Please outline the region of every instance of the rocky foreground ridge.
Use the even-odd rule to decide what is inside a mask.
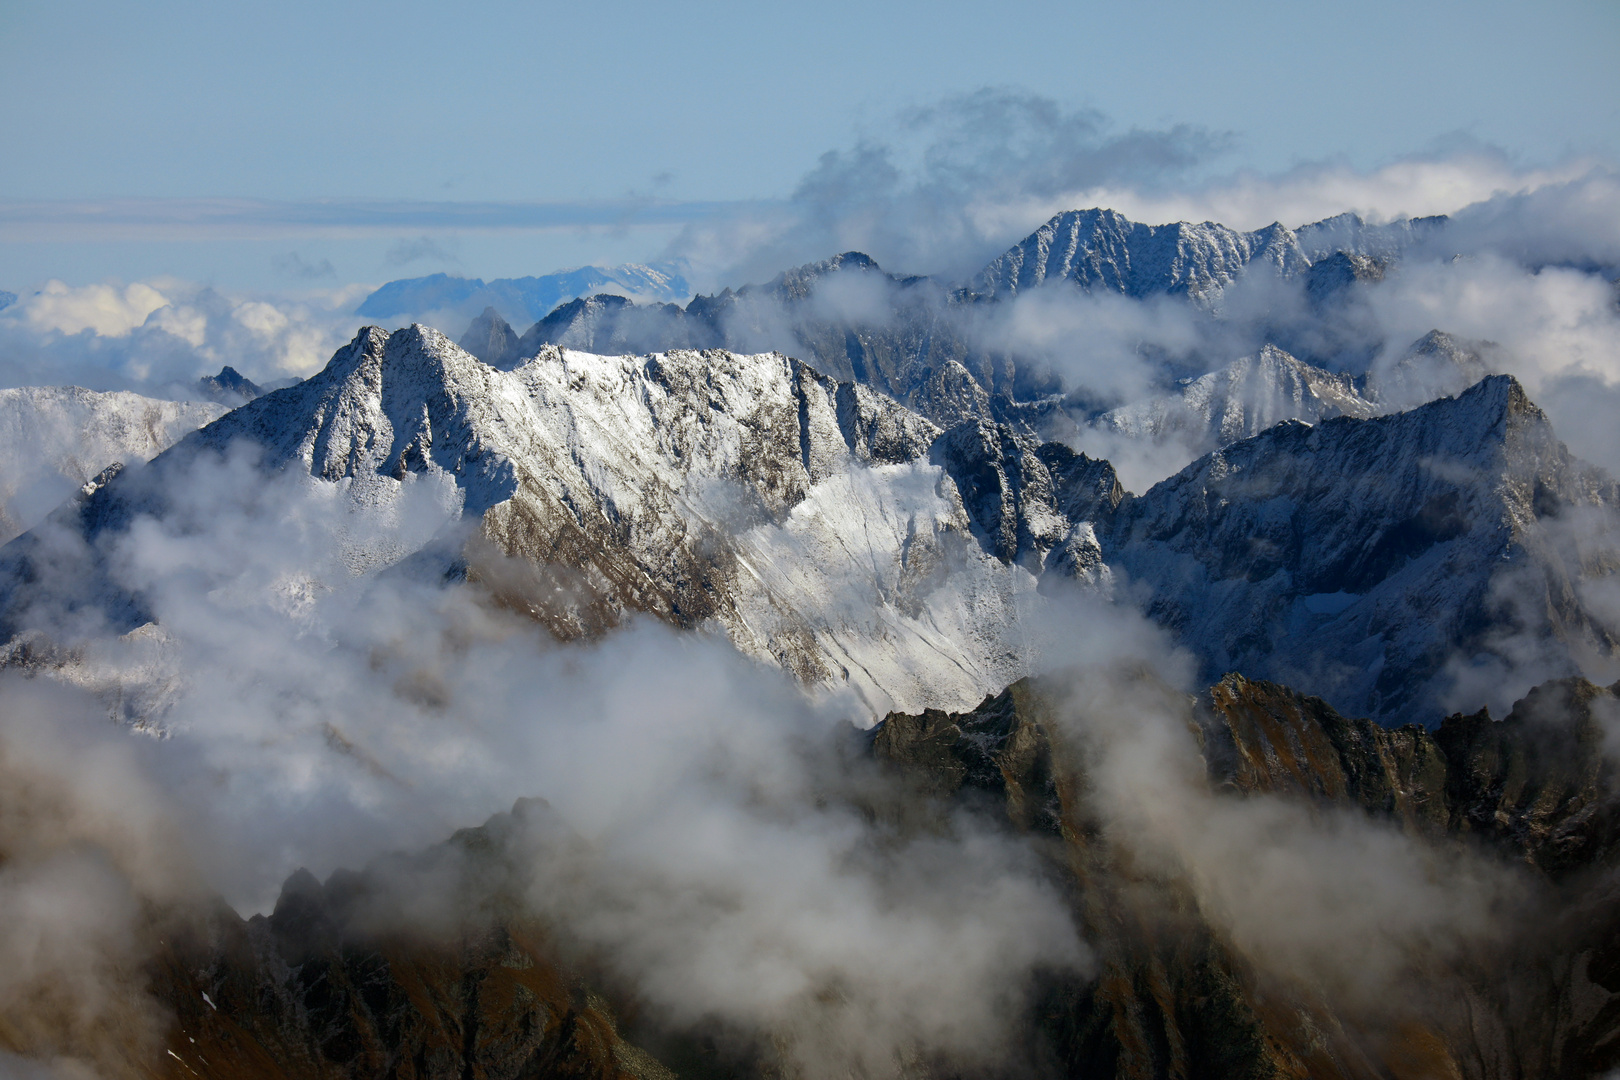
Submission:
[[[1440,920],[1394,938],[1403,951],[1369,996],[1331,970],[1297,963],[1224,906],[1186,857],[1167,858],[1108,796],[1108,765],[1120,744],[1088,718],[1084,697],[1058,684],[1020,682],[966,713],[893,714],[844,753],[851,771],[879,764],[883,784],[853,789],[902,833],[953,828],[951,814],[970,813],[1034,842],[1071,899],[1073,916],[1098,958],[1093,976],[1056,976],[1037,993],[1004,1075],[1084,1076],[1589,1078],[1620,1063],[1620,793],[1604,742],[1620,712],[1614,690],[1571,679],[1538,686],[1500,722],[1483,713],[1392,729],[1342,716],[1320,700],[1272,683],[1229,676],[1192,701],[1150,684],[1137,688],[1180,718],[1179,753],[1196,765],[1189,796],[1210,815],[1248,810],[1370,830],[1446,858],[1472,858],[1514,884],[1511,903],[1475,939],[1450,940]],[[622,998],[616,1010],[604,981],[543,922],[520,915],[524,874],[545,872],[546,845],[560,843],[543,803],[520,803],[511,813],[459,834],[441,849],[318,882],[303,872],[288,881],[273,914],[242,921],[224,907],[171,932],[151,968],[152,988],[172,1017],[161,1075],[227,1078],[653,1077],[774,1075],[768,1034],[664,1031]],[[448,868],[460,875],[454,920],[427,928],[402,914],[391,887]],[[1347,961],[1372,966],[1381,946],[1374,929]],[[907,1075],[966,1075],[942,1061]]]

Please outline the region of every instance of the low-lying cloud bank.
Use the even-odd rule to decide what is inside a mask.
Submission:
[[[361,285],[293,297],[227,295],[212,288],[171,279],[73,286],[52,280],[0,310],[0,386],[81,385],[94,390],[132,390],[159,397],[194,398],[196,380],[229,365],[265,384],[318,371],[334,350],[353,335],[352,307],[369,290]]]
[[[140,592],[159,625],[120,640],[74,614],[54,626],[54,638],[74,650],[60,681],[0,676],[0,766],[8,770],[0,810],[0,885],[10,916],[0,936],[0,1010],[29,1022],[20,1040],[34,1056],[82,1056],[99,1068],[160,1044],[164,1019],[141,993],[140,963],[153,947],[144,905],[186,903],[216,890],[245,911],[267,910],[290,871],[362,866],[388,851],[421,849],[530,795],[548,801],[563,843],[533,868],[532,908],[605,961],[669,1025],[714,1022],[776,1042],[813,1074],[888,1064],[919,1047],[987,1061],[1000,1049],[1037,970],[1086,970],[1088,955],[1056,886],[1025,843],[967,817],[943,835],[897,836],[873,824],[842,791],[857,783],[839,768],[852,702],[812,701],[783,675],[743,659],[724,640],[638,623],[593,643],[563,645],[473,588],[416,584],[399,573],[353,573],[353,551],[417,544],[435,527],[436,492],[424,492],[413,521],[377,522],[348,509],[335,484],[253,476],[250,455],[201,462],[184,483],[185,506],[164,521],[141,520],[108,559],[114,583]],[[145,708],[152,740],[107,724],[135,699]],[[433,897],[415,894],[415,910],[434,910]]]
[[[356,571],[355,551],[413,547],[442,524],[445,492],[425,490],[397,520],[380,521],[350,507],[338,484],[255,475],[250,452],[195,463],[176,514],[139,521],[107,555],[113,582],[140,593],[158,625],[114,639],[76,612],[53,628],[66,662],[55,677],[0,675],[0,889],[8,914],[0,936],[0,1004],[24,1049],[63,1075],[122,1075],[119,1062],[160,1047],[167,1019],[143,993],[141,966],[155,948],[152,913],[220,893],[243,911],[266,910],[289,872],[362,866],[390,851],[421,849],[525,796],[547,800],[546,829],[532,839],[526,905],[636,997],[646,1016],[673,1028],[713,1025],[758,1041],[803,1076],[897,1075],[907,1063],[942,1055],[967,1067],[1003,1063],[1039,978],[1089,979],[1096,969],[1065,886],[1035,842],[976,812],[952,812],[939,829],[906,829],[867,808],[902,797],[892,779],[850,760],[852,701],[812,700],[782,675],[741,658],[723,640],[638,622],[595,641],[562,645],[473,586],[422,584],[397,571]],[[1445,864],[1390,828],[1270,799],[1236,805],[1210,795],[1187,725],[1190,662],[1139,615],[1089,594],[1051,596],[1030,631],[1062,685],[1061,732],[1092,761],[1093,802],[1111,837],[1152,872],[1188,880],[1211,918],[1275,972],[1372,1001],[1393,992],[1414,947],[1442,955],[1493,932],[1492,908],[1512,891],[1472,864]],[[428,931],[448,900],[414,877],[400,903]],[[150,738],[109,723],[136,702]]]

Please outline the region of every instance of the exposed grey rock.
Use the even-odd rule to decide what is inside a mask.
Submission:
[[[493,306],[488,306],[471,323],[458,343],[459,347],[486,363],[498,366],[515,354],[519,346],[519,336]]]

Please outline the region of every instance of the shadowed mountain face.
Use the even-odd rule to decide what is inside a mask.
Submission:
[[[519,338],[512,328],[493,307],[486,307],[480,316],[474,319],[458,343],[460,348],[479,359],[492,365],[498,365],[518,348]]]
[[[337,872],[324,885],[302,870],[287,881],[271,915],[243,920],[222,903],[169,929],[152,967],[153,992],[174,1012],[167,1076],[265,1080],[494,1077],[671,1080],[675,1074],[621,1035],[611,1005],[562,956],[544,922],[522,915],[523,858],[545,820],[544,804],[524,802],[478,828],[464,830],[442,847],[411,857],[398,856],[364,873]],[[431,926],[412,916],[398,894],[400,875],[460,877],[459,908]]]
[[[954,828],[953,815],[967,814],[1035,845],[1067,890],[1074,918],[1097,957],[1095,974],[1046,978],[1018,1023],[1016,1075],[1112,1077],[1207,1076],[1585,1078],[1620,1064],[1620,887],[1620,792],[1602,740],[1620,699],[1579,679],[1540,686],[1500,722],[1484,714],[1448,717],[1436,730],[1382,728],[1279,685],[1230,676],[1191,702],[1148,687],[1147,697],[1164,705],[1176,756],[1195,763],[1181,800],[1167,791],[1163,809],[1284,824],[1329,843],[1349,835],[1513,883],[1511,907],[1457,938],[1439,930],[1448,913],[1387,930],[1405,951],[1375,995],[1281,951],[1202,879],[1194,848],[1168,857],[1110,796],[1104,774],[1133,736],[1090,724],[1076,696],[1060,684],[1019,683],[966,713],[894,714],[861,738],[846,769],[880,769],[854,789],[871,815],[907,836]],[[568,961],[567,936],[522,913],[524,886],[567,840],[543,803],[526,802],[420,856],[392,856],[361,873],[337,872],[324,885],[302,872],[288,881],[272,914],[242,921],[222,907],[171,931],[152,968],[152,990],[173,1014],[167,1076],[312,1078],[633,1077],[775,1075],[769,1033],[686,1032],[614,1007],[589,962]],[[445,903],[429,917],[401,902],[408,881],[432,882]],[[907,1076],[1000,1076],[1004,1072],[919,1060]],[[1375,966],[1384,945],[1368,939],[1366,954],[1343,961]]]
[[[1119,509],[1102,534],[1103,559],[1151,589],[1148,611],[1202,656],[1206,673],[1239,670],[1307,685],[1343,709],[1393,722],[1417,721],[1442,711],[1450,694],[1466,699],[1479,683],[1506,675],[1521,690],[1547,676],[1573,674],[1576,654],[1613,656],[1617,642],[1581,598],[1620,567],[1615,515],[1620,499],[1612,478],[1573,460],[1515,379],[1501,375],[1482,381],[1461,395],[1394,416],[1284,424],[1203,458]]]

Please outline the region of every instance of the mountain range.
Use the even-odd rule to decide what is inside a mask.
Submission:
[[[1442,333],[1381,346],[1377,366],[1290,348],[1265,315],[1222,356],[1152,355],[1153,388],[1125,400],[1091,400],[1007,334],[1007,313],[1041,296],[1167,306],[1199,326],[1230,326],[1229,304],[1255,282],[1292,290],[1294,317],[1329,323],[1447,226],[1443,218],[1371,225],[1352,215],[1243,233],[1214,223],[1145,226],[1097,208],[1058,215],[961,285],[891,274],[857,251],[786,271],[768,283],[691,298],[668,268],[629,267],[486,283],[438,276],[384,285],[361,310],[436,310],[472,320],[457,342],[430,326],[364,327],[308,379],[267,390],[227,366],[186,404],[44,386],[0,392],[0,459],[17,479],[0,568],[0,678],[77,687],[163,753],[197,684],[143,558],[245,622],[251,602],[186,563],[201,543],[225,566],[271,546],[231,515],[258,499],[268,519],[331,524],[322,561],[256,580],[292,636],[319,638],[310,598],[389,589],[388,635],[409,641],[449,595],[581,650],[654,622],[682,641],[720,642],[847,723],[770,743],[738,728],[683,753],[707,753],[693,858],[715,878],[669,877],[657,834],[582,828],[542,792],[442,843],[318,878],[293,873],[273,907],[245,920],[216,896],[143,895],[129,970],[164,1017],[161,1064],[129,1075],[297,1078],[904,1076],[1590,1077],[1620,1067],[1620,624],[1620,482],[1571,455],[1499,347]],[[792,1010],[749,1028],[750,1000],[686,1009],[693,987],[656,966],[686,947],[650,926],[744,946]],[[1016,925],[1035,909],[1059,912],[1052,933],[1014,985],[959,986],[1003,941],[977,923],[979,902]],[[848,956],[884,955],[887,934],[937,954],[936,983],[896,1003],[873,999]],[[720,869],[733,854],[725,813],[757,814],[770,841],[742,854],[800,887],[765,915]],[[662,746],[656,719],[614,747],[591,806],[633,805]],[[379,692],[401,715],[474,731],[438,678],[418,672]],[[322,744],[378,791],[431,796],[326,717]],[[840,946],[798,987],[776,910],[809,911],[808,937]],[[25,1007],[0,997],[0,1052],[72,1056],[19,1020]],[[1098,447],[1152,450],[1172,465],[1134,491]],[[943,1029],[995,1015],[1007,1041],[987,1062]],[[836,836],[827,866],[789,867],[795,828]],[[473,630],[453,625],[434,664],[471,669]],[[871,924],[841,925],[824,878],[859,895]],[[523,708],[554,694],[560,711],[585,710],[554,685],[522,685]],[[578,888],[588,914],[539,902]],[[34,855],[0,848],[0,881]],[[631,667],[612,676],[626,687],[660,684]],[[389,671],[381,644],[353,666]],[[931,908],[944,881],[963,910]],[[472,734],[434,760],[452,769]],[[638,714],[676,705],[635,695]]]
[[[1603,523],[1620,501],[1613,479],[1572,459],[1513,377],[1501,375],[1409,412],[1374,417],[1343,382],[1329,382],[1339,414],[1312,424],[1291,418],[1204,456],[1138,496],[1124,491],[1110,465],[981,416],[944,428],[857,383],[840,383],[780,354],[739,355],[717,350],[606,357],[550,346],[509,370],[483,363],[429,328],[367,329],[310,380],[258,398],[184,439],[145,467],[129,467],[0,552],[11,581],[0,616],[13,635],[53,603],[98,604],[122,633],[150,620],[136,597],[99,595],[104,575],[88,566],[69,589],[37,567],[65,528],[94,554],[143,514],[164,516],[200,455],[224,456],[240,440],[261,448],[258,468],[342,486],[356,514],[391,521],[414,490],[435,491],[441,517],[353,556],[359,570],[401,563],[441,577],[497,576],[534,615],[565,638],[598,632],[642,611],[685,628],[720,626],[744,653],[782,666],[810,685],[853,688],[872,712],[963,707],[1027,672],[1020,627],[1043,582],[1072,578],[1100,588],[1122,577],[1144,592],[1145,608],[1200,656],[1206,677],[1236,669],[1308,686],[1342,710],[1398,723],[1441,713],[1468,671],[1504,669],[1521,681],[1578,674],[1575,655],[1613,656],[1616,643],[1587,596],[1617,565],[1616,535]],[[1280,354],[1258,358],[1271,391],[1306,386]]]
[[[690,292],[677,266],[630,264],[608,268],[588,266],[546,275],[484,281],[439,273],[418,278],[390,281],[368,295],[354,311],[363,318],[380,319],[441,313],[465,318],[485,307],[494,307],[512,319],[540,319],[559,304],[582,295],[597,293],[628,295],[655,301],[683,300]]]

